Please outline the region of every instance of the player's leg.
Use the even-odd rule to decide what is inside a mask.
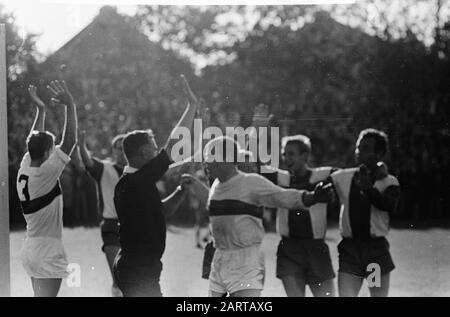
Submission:
[[[105,254],[110,271],[113,276],[113,268],[113,267],[115,259],[120,250],[120,247],[116,246],[105,246],[103,249],[103,250]],[[116,283],[114,277],[113,278],[113,282],[115,286]]]
[[[369,289],[371,297],[387,297],[388,295],[390,283],[390,273],[389,273],[382,275],[380,280],[381,282],[380,286],[378,288],[377,286],[369,287]]]
[[[396,268],[389,250],[389,244],[386,238],[378,238],[370,241],[366,251],[369,264],[377,264],[379,268],[379,271],[372,271],[368,278],[371,279],[371,275],[378,274],[379,284],[375,282],[375,286],[369,288],[370,293],[372,297],[386,297],[388,296],[390,281],[390,273]],[[377,284],[380,286],[377,288]]]
[[[358,276],[345,272],[339,272],[338,275],[338,282],[339,296],[342,297],[357,297],[361,288],[363,281],[363,277]]]
[[[282,276],[281,278],[284,288],[288,297],[305,297],[305,293],[306,283],[304,279],[292,275]]]
[[[48,279],[32,278],[31,277],[34,294],[35,297],[56,297],[59,291],[62,281],[60,278]]]
[[[278,247],[277,254],[276,276],[282,281],[287,297],[304,297],[305,293],[307,278],[305,267],[307,266],[307,252],[303,245],[297,241],[282,237],[283,238]]]
[[[315,297],[335,297],[335,289],[334,280],[335,276],[328,245],[322,240],[311,240],[310,242],[306,243],[309,251],[307,254],[307,268],[308,284],[312,292]]]
[[[364,278],[366,275],[366,266],[363,260],[362,250],[364,249],[360,241],[353,239],[345,238],[338,244],[339,262],[338,285],[338,292],[340,297],[357,297],[361,288]]]
[[[245,290],[241,290],[234,292],[230,294],[230,297],[261,297],[261,289],[247,289]]]
[[[113,268],[115,259],[117,255],[120,250],[120,247],[116,246],[106,246],[103,248],[107,261],[111,274],[113,280],[112,291],[114,297],[120,297],[120,291],[118,288],[117,283],[114,276]]]
[[[120,242],[119,227],[118,220],[114,219],[104,219],[101,224],[101,232],[103,243],[102,251],[104,252],[111,274],[113,283],[112,288],[112,293],[113,297],[119,297],[122,295],[119,289],[118,290],[117,282],[115,278],[113,266],[114,266],[114,262],[120,250]]]
[[[334,279],[329,279],[331,280],[327,280],[320,283],[311,283],[309,284],[311,291],[315,297],[334,297],[336,296],[335,291]]]

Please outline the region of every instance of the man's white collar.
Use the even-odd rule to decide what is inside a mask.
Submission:
[[[123,173],[125,174],[129,174],[134,173],[138,171],[139,170],[135,168],[128,165],[126,166],[125,167]]]

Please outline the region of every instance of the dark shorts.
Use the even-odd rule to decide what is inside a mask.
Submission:
[[[309,239],[300,240],[283,238],[278,246],[276,276],[281,279],[286,276],[294,276],[303,280],[308,284],[317,284],[334,278],[335,276],[328,247],[324,240],[318,239],[307,240]]]
[[[162,294],[160,286],[160,277],[162,269],[162,261],[158,258],[141,260],[137,257],[131,256],[125,256],[119,251],[114,264],[114,275],[117,285],[125,297],[162,297]]]
[[[395,268],[389,249],[389,244],[386,238],[376,238],[364,240],[344,238],[338,245],[339,259],[339,272],[349,273],[350,274],[365,278],[374,270],[368,265],[378,264],[382,275],[389,273]]]
[[[101,222],[100,226],[101,230],[101,234],[103,242],[102,251],[104,251],[104,248],[110,246],[120,247],[119,225],[119,221],[116,219],[105,219]]]

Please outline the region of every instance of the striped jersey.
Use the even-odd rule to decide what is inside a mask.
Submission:
[[[341,235],[345,238],[357,238],[364,239],[378,237],[384,237],[388,235],[389,229],[389,212],[376,207],[367,194],[362,192],[355,183],[355,178],[358,174],[359,168],[352,168],[340,170],[332,174],[331,178],[336,192],[339,198],[341,206],[339,221]],[[399,183],[396,177],[389,175],[381,179],[375,181],[373,187],[382,193],[391,188],[399,188]]]
[[[114,204],[114,193],[115,187],[119,180],[123,172],[123,168],[118,165],[106,160],[101,161],[93,157],[93,163],[94,163],[91,167],[87,167],[88,172],[93,178],[96,182],[98,190],[98,203],[99,211],[104,219],[116,219],[118,218],[116,210]]]
[[[16,186],[24,215],[27,225],[27,237],[49,237],[62,239],[63,217],[63,201],[59,178],[66,165],[70,160],[69,156],[57,147],[44,163],[38,167],[30,167],[31,159],[29,153],[26,153],[22,160],[18,174]]]
[[[299,208],[290,210],[282,208],[278,208],[276,225],[278,233],[284,237],[299,239],[324,239],[326,234],[327,226],[327,204],[323,203],[319,203],[307,208]],[[284,170],[276,169],[267,166],[262,171],[262,175],[266,177],[279,186],[304,190],[313,191],[315,187],[319,182],[326,181],[337,168],[325,167],[312,168],[308,170],[304,177],[291,176],[289,172]]]
[[[265,232],[264,231],[262,219],[263,215],[262,206],[273,207],[296,208],[304,208],[302,197],[303,192],[291,189],[284,189],[275,185],[265,178],[257,174],[239,172],[234,176],[222,184],[217,178],[213,183],[210,190],[207,205],[211,221],[212,234],[214,239],[215,247],[224,250],[230,250],[248,247],[261,243]]]

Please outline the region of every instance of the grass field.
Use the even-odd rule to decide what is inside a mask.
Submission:
[[[396,230],[391,231],[389,239],[394,260],[397,267],[391,278],[391,289],[390,296],[450,296],[450,230],[446,229],[412,230]],[[194,231],[190,229],[175,229],[176,233],[168,231],[166,251],[163,260],[164,267],[161,280],[161,284],[164,296],[178,296],[182,297],[207,296],[208,282],[200,278],[203,252],[195,247]],[[64,229],[64,241],[70,262],[79,264],[81,268],[81,288],[69,288],[64,282],[59,296],[110,296],[111,281],[105,258],[100,250],[101,244],[100,232],[98,228]],[[33,296],[30,282],[22,267],[20,260],[20,250],[24,235],[23,231],[11,233],[12,296]],[[276,249],[280,238],[275,234],[271,233],[266,235],[263,246],[266,257],[266,282],[263,296],[286,296],[281,283],[275,276]],[[330,229],[327,240],[330,248],[335,270],[337,269],[337,259],[336,246],[340,239],[337,229]],[[360,296],[368,296],[368,291],[364,288]]]

